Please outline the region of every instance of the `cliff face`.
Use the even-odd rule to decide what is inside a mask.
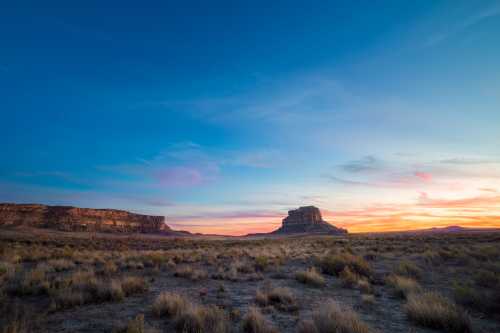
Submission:
[[[345,234],[348,232],[344,229],[335,227],[323,220],[319,208],[312,206],[305,206],[294,210],[290,210],[287,217],[283,219],[282,227],[273,232],[275,234],[310,233],[333,234]]]
[[[122,232],[133,232],[152,233],[171,230],[164,222],[165,218],[162,216],[152,216],[136,214],[121,210],[80,208],[64,206],[50,206],[34,204],[0,204],[0,225],[21,225],[50,228],[67,231],[99,231]]]

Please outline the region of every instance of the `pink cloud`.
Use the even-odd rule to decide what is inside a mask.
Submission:
[[[429,182],[432,181],[432,174],[424,172],[420,172],[418,171],[414,173],[415,176],[419,178],[423,181],[425,182]]]
[[[205,179],[201,171],[195,168],[191,167],[173,167],[157,171],[154,175],[154,177],[161,185],[169,187],[187,187],[196,186],[204,183]]]

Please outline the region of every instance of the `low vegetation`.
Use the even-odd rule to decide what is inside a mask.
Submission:
[[[350,308],[345,306],[343,307],[334,301],[330,301],[313,313],[313,317],[311,321],[303,321],[299,326],[299,333],[329,333],[333,332],[348,333],[367,333],[374,332],[367,324],[360,319],[356,312]]]
[[[437,329],[442,329],[448,332],[463,333],[473,332],[471,321],[468,314],[462,309],[454,303],[438,293],[432,292],[427,292],[420,294],[410,294],[405,308],[407,314],[409,319],[419,325],[426,327]]]
[[[148,235],[84,234],[43,231],[35,235],[12,229],[1,229],[0,237],[0,333],[67,331],[160,332],[285,332],[289,333],[354,332],[388,332],[394,327],[406,332],[417,330],[417,326],[451,332],[500,332],[500,235],[492,233],[429,236],[351,235],[344,237],[321,236],[263,239],[240,239],[172,238]]]
[[[298,271],[295,275],[296,280],[304,284],[309,285],[315,287],[323,287],[326,283],[324,278],[314,267],[304,271]]]

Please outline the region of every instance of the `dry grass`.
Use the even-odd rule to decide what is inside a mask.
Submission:
[[[304,321],[299,327],[299,333],[329,333],[333,332],[338,333],[369,333],[374,331],[369,326],[360,319],[356,312],[355,312],[350,308],[346,307],[342,307],[337,303],[333,301],[330,301],[320,309],[314,312],[313,315],[312,321]]]
[[[173,276],[185,278],[189,279],[193,281],[199,280],[207,278],[208,275],[206,271],[201,269],[194,268],[190,265],[184,265],[176,268]]]
[[[362,278],[359,275],[354,272],[347,266],[339,273],[339,278],[341,279],[342,283],[343,286],[347,288],[351,288],[357,285],[358,281]]]
[[[225,333],[230,331],[229,323],[229,319],[226,313],[218,307],[214,305],[203,306],[201,305],[190,305],[176,317],[175,322],[176,331],[184,333],[197,333],[201,332],[212,333]]]
[[[397,296],[403,298],[407,298],[411,294],[418,293],[422,291],[422,289],[418,282],[412,278],[396,275],[392,275],[387,278],[388,284],[394,288],[394,291]]]
[[[248,311],[242,320],[241,325],[241,329],[243,333],[277,333],[277,330],[270,325],[262,314],[259,309],[254,307],[250,307]]]
[[[309,285],[315,287],[322,287],[326,284],[325,279],[314,267],[307,270],[297,272],[295,275],[296,280],[304,284]]]
[[[166,292],[162,292],[156,299],[152,306],[152,310],[155,316],[160,317],[164,316],[169,317],[174,317],[179,315],[184,312],[189,305],[189,302],[181,295],[174,293]]]
[[[133,277],[129,276],[122,279],[121,284],[122,289],[126,296],[128,296],[145,292],[148,290],[148,285],[144,279],[143,277]]]
[[[353,272],[357,274],[362,276],[369,277],[372,275],[372,268],[366,260],[361,257],[348,253],[344,253],[340,254],[328,255],[320,259],[319,264],[323,272],[327,274],[334,275],[338,275],[347,267]]]
[[[409,294],[408,301],[405,307],[406,312],[409,319],[419,325],[431,328],[444,330],[448,332],[459,333],[464,333],[473,332],[471,321],[467,313],[454,303],[441,295],[434,292],[428,292],[420,294]]]
[[[177,332],[196,333],[200,332],[215,333],[224,333],[230,331],[228,316],[223,310],[216,306],[212,305],[207,306],[192,304],[186,298],[179,294],[164,292],[157,297],[152,307],[153,314],[157,317],[168,317],[174,320]]]
[[[282,287],[271,288],[266,288],[257,291],[255,300],[258,305],[262,306],[266,306],[270,305],[282,311],[294,311],[298,309],[297,305],[296,298],[292,291],[288,288]]]
[[[73,269],[75,266],[74,262],[66,259],[56,259],[52,260],[49,260],[47,263],[49,267],[53,270],[57,272],[60,272],[68,270]]]
[[[408,260],[401,260],[395,268],[394,273],[398,275],[409,277],[416,279],[419,279],[422,275],[423,274],[421,269],[413,262]]]

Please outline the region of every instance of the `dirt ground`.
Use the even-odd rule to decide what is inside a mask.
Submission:
[[[217,238],[173,238],[142,235],[122,235],[70,233],[31,229],[0,229],[1,333],[3,332],[316,332],[500,332],[500,234],[490,233],[427,235],[367,235],[296,237],[269,239]],[[444,298],[446,311],[439,309],[422,313],[410,306],[412,302],[420,301],[424,309],[432,309],[433,302],[426,304],[428,294]],[[166,306],[157,299],[163,293],[168,305],[177,294],[185,305]],[[342,309],[341,313],[329,312],[332,307],[332,302]],[[255,318],[249,315],[253,311],[263,316]],[[325,325],[332,318],[332,326]]]

